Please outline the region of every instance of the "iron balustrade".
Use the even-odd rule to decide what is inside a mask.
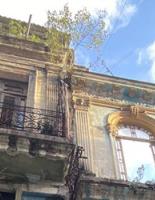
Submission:
[[[80,159],[85,158],[81,156],[83,155],[82,154],[84,150],[83,147],[79,146],[75,147],[74,147],[69,157],[69,167],[67,176],[65,177],[66,183],[67,187],[68,185],[69,193],[69,200],[76,200],[77,195],[78,191],[79,182],[80,178],[81,175],[83,170],[83,166],[80,166]]]
[[[4,103],[0,102],[0,128],[1,128],[15,129],[21,131],[23,130],[31,132],[54,136],[65,137],[65,115],[63,112],[40,109],[33,108],[29,107],[25,107],[14,105]]]

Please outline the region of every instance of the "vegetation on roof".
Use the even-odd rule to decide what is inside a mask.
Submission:
[[[98,52],[99,48],[103,43],[106,35],[105,26],[105,12],[101,10],[97,12],[93,15],[85,8],[81,9],[76,13],[72,13],[69,8],[67,3],[62,10],[58,11],[48,11],[47,17],[47,21],[44,27],[33,24],[31,24],[30,31],[27,38],[26,35],[27,35],[28,23],[13,19],[5,18],[0,16],[0,34],[3,34],[15,37],[21,39],[25,39],[34,42],[42,43],[49,47],[49,49],[52,53],[58,50],[58,51],[66,49],[63,60],[63,64],[68,65],[68,63],[74,63],[68,61],[72,56],[71,55],[73,52],[69,47],[73,48],[74,51],[82,47],[83,48]]]

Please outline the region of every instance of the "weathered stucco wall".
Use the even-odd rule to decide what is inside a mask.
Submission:
[[[115,176],[115,170],[113,156],[112,143],[110,134],[108,133],[107,126],[107,118],[109,114],[117,110],[115,109],[91,105],[89,110],[90,128],[92,146],[92,150],[93,160],[92,159],[93,165],[93,171],[97,176],[101,177],[114,178]]]
[[[145,83],[127,80],[119,78],[100,75],[83,70],[79,67],[75,67],[72,76],[71,88],[73,93],[73,102],[66,98],[69,102],[71,104],[69,108],[71,112],[72,103],[74,104],[75,111],[74,120],[74,140],[76,144],[85,148],[83,155],[88,158],[83,160],[85,166],[85,170],[92,173],[86,173],[89,176],[81,181],[81,193],[79,192],[79,199],[102,200],[154,200],[155,193],[148,187],[146,191],[140,190],[136,191],[128,184],[122,183],[115,181],[110,183],[109,179],[114,179],[119,178],[117,158],[115,150],[115,142],[113,136],[108,132],[107,125],[107,121],[108,115],[116,111],[120,111],[124,107],[132,105],[139,105],[145,108],[149,115],[154,118],[155,108],[155,89],[154,85]],[[0,77],[18,81],[23,81],[28,85],[27,102],[26,106],[40,108],[50,110],[56,110],[59,96],[61,96],[57,80],[61,70],[60,57],[63,57],[62,52],[57,55],[57,59],[51,61],[51,57],[47,51],[44,45],[24,41],[26,40],[11,39],[0,37],[1,44],[0,47],[1,54],[0,55]],[[40,185],[30,185],[28,189],[24,185],[22,189],[18,184],[19,189],[28,192],[39,192],[63,195],[68,199],[68,188],[64,187],[63,183],[58,183],[52,187],[52,181],[46,185],[40,183]],[[18,139],[18,147],[27,151],[25,142],[22,143],[23,139]],[[108,178],[104,181],[98,181],[99,176],[101,178]],[[21,192],[19,195],[15,200],[21,200]],[[58,152],[54,150],[54,157]],[[2,85],[0,82],[0,90],[2,89]],[[93,172],[97,176],[91,176]],[[14,188],[17,189],[17,197],[18,195],[18,188]]]
[[[82,177],[80,191],[78,194],[78,200],[154,200],[155,192],[152,186],[148,185],[141,184],[127,183],[119,181],[113,180],[92,178],[88,177],[84,177],[83,179]]]
[[[58,89],[59,91],[58,85],[57,76],[45,70],[46,69],[39,70],[36,68],[34,72],[29,75],[28,87],[27,100],[27,106],[37,108],[51,110],[56,111],[56,109],[58,102]]]

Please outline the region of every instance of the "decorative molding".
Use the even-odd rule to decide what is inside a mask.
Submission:
[[[97,100],[97,99],[112,103],[115,102],[118,104],[130,105],[133,104],[133,105],[138,104],[147,107],[153,108],[155,103],[155,90],[147,88],[135,87],[133,84],[132,86],[124,84],[106,82],[102,83],[97,80],[90,80],[78,77],[74,77],[74,79],[72,79],[73,93],[74,96],[88,96],[92,98]]]
[[[118,135],[117,134],[118,129],[120,125],[129,125],[134,126],[145,129],[146,130],[150,132],[154,137],[155,135],[155,119],[152,118],[147,115],[145,109],[139,106],[128,106],[123,108],[122,107],[121,111],[114,112],[109,115],[108,118],[108,122],[107,127],[110,133],[114,136]]]
[[[111,108],[120,109],[123,107],[126,107],[131,105],[135,106],[139,106],[145,109],[145,111],[149,114],[155,114],[155,107],[150,105],[135,103],[128,102],[123,100],[121,100],[123,101],[114,99],[98,97],[96,96],[95,98],[93,95],[93,97],[87,94],[80,93],[76,94],[75,95],[73,91],[73,94],[74,98],[89,98],[90,100],[90,104],[93,105],[98,106]]]
[[[74,98],[73,100],[74,104],[74,108],[77,109],[84,110],[88,110],[88,108],[90,104],[89,98]]]

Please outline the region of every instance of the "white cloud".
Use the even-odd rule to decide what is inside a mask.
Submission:
[[[141,65],[143,61],[144,51],[145,50],[139,49],[136,50],[137,58],[137,64],[140,65]]]
[[[116,28],[118,30],[120,28],[126,27],[129,23],[134,14],[136,13],[137,9],[136,5],[128,4],[124,7],[124,8],[122,12],[118,18],[118,19],[120,22]]]
[[[69,6],[72,11],[75,12],[80,9],[84,7],[88,7],[86,8],[92,12],[92,13],[98,9],[106,10],[107,14],[106,22],[108,28],[111,27],[115,19],[119,19],[119,27],[123,27],[127,25],[129,22],[131,18],[136,11],[136,6],[132,4],[126,3],[124,7],[125,0],[94,0],[96,1],[90,0],[57,0],[59,1],[51,0],[43,0],[45,1],[31,0],[23,1],[19,0],[9,1],[11,0],[6,0],[1,2],[0,10],[0,14],[6,16],[19,19],[26,21],[28,21],[29,14],[33,14],[32,21],[34,22],[43,25],[46,21],[46,14],[47,10],[52,10],[56,9],[57,10],[61,9],[64,5],[67,2]]]
[[[148,45],[147,51],[148,59],[149,59],[151,63],[150,74],[153,81],[155,81],[155,40],[149,47]]]
[[[148,71],[149,75],[150,79],[151,77],[151,81],[155,82],[155,41],[153,42],[148,46],[146,48],[138,49],[137,52],[137,64],[141,65],[148,64],[150,65],[149,72]]]

